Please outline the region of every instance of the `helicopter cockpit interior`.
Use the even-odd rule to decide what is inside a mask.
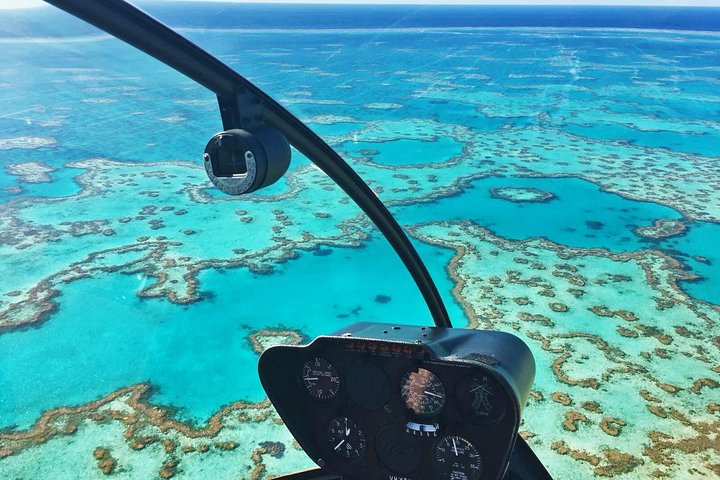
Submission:
[[[711,21],[683,31],[694,11],[677,21],[677,31],[632,32],[623,9],[449,8],[437,22],[434,7],[405,10],[395,4],[360,22],[350,22],[361,7],[314,7],[278,7],[164,2],[120,0],[44,0],[43,10],[25,17],[19,36],[0,32],[0,46],[12,53],[0,71],[0,126],[10,132],[0,136],[0,253],[9,278],[0,293],[0,348],[8,351],[0,401],[0,478],[81,477],[86,473],[123,478],[242,478],[248,480],[533,480],[612,477],[705,478],[717,469],[717,356],[716,253],[717,121],[717,34]],[[659,8],[636,22],[642,30],[664,25]],[[495,14],[491,23],[460,18],[471,11]],[[395,294],[400,279],[413,280],[408,293]],[[559,13],[568,24],[562,31],[548,18]],[[56,32],[53,14],[67,19]],[[99,305],[107,313],[82,316]]]
[[[229,195],[243,195],[276,182],[290,166],[291,144],[327,173],[365,211],[391,243],[417,283],[435,319],[435,327],[364,323],[354,324],[332,334],[321,336],[304,346],[277,346],[267,349],[260,358],[259,375],[270,401],[300,446],[318,466],[319,470],[294,473],[282,478],[409,479],[486,480],[508,478],[538,479],[551,478],[518,434],[522,410],[528,397],[536,369],[528,347],[517,337],[503,332],[453,329],[433,281],[411,243],[380,200],[344,160],[306,126],[250,82],[158,21],[122,0],[92,2],[77,0],[50,0],[52,4],[141,49],[217,93],[224,130],[210,138],[202,160],[211,183]]]

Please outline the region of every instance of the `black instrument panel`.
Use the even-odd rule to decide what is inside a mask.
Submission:
[[[452,329],[366,324],[356,324],[334,336],[320,337],[307,346],[272,347],[262,355],[260,365],[261,379],[268,395],[288,427],[308,455],[326,471],[340,475],[345,479],[482,480],[503,478],[519,427],[521,402],[526,402],[517,392],[530,389],[518,387],[511,363],[504,364],[491,350],[501,346],[512,351],[516,359],[530,354],[525,345],[510,334]],[[531,356],[525,356],[524,362],[531,367],[530,384],[535,371]]]
[[[343,472],[349,469],[359,478],[378,478],[396,475],[420,479],[474,480],[499,477],[498,466],[509,452],[504,448],[498,451],[498,438],[515,434],[513,426],[518,422],[514,407],[506,408],[511,396],[490,371],[481,367],[453,364],[428,358],[424,347],[407,346],[397,343],[340,340],[309,349],[306,362],[327,364],[337,371],[338,387],[335,396],[317,402],[316,387],[309,385],[302,372],[297,372],[297,400],[313,420],[315,440],[326,469],[332,472]],[[322,372],[312,376],[320,384]],[[478,402],[473,395],[479,393],[483,396]]]

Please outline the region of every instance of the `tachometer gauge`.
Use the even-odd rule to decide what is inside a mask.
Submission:
[[[444,386],[438,377],[430,371],[426,369],[421,368],[416,371],[412,371],[408,372],[403,376],[401,386],[401,394],[406,406],[418,416],[429,418],[435,417],[440,414],[445,404],[446,395]]]
[[[463,379],[459,382],[457,393],[462,407],[469,415],[474,422],[486,424],[496,422],[502,419],[506,411],[506,396],[502,387],[496,379],[489,375],[483,374],[474,374]]]
[[[312,397],[318,400],[329,400],[335,397],[339,391],[340,383],[340,379],[337,371],[331,363],[324,359],[318,357],[304,363],[302,370],[302,383],[305,388]]]
[[[336,455],[347,460],[355,460],[359,459],[364,455],[367,443],[365,435],[353,421],[346,417],[339,417],[332,420],[328,426],[328,434],[327,438],[329,446],[334,455]]]
[[[440,439],[436,445],[434,451],[434,460],[436,468],[439,474],[437,478],[441,480],[476,480],[480,478],[483,466],[482,459],[475,447],[467,440],[458,436],[447,436]]]

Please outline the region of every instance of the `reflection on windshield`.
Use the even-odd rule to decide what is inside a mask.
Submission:
[[[713,476],[712,437],[717,434],[720,297],[720,205],[718,97],[720,38],[703,32],[523,28],[312,30],[216,29],[183,29],[183,33],[256,82],[307,123],[347,158],[408,230],[443,294],[455,325],[510,331],[527,341],[539,369],[521,432],[556,478],[687,476],[690,464],[698,475]],[[215,99],[201,87],[129,47],[54,11],[11,13],[19,28],[0,37],[5,60],[0,70],[0,346],[0,478],[75,478],[111,474],[126,478],[263,478],[311,466],[266,400],[256,374],[257,355],[272,344],[301,342],[359,320],[417,324],[430,323],[430,316],[400,262],[359,211],[330,180],[296,153],[288,175],[270,188],[248,197],[228,198],[210,187],[199,159],[207,140],[221,127]]]

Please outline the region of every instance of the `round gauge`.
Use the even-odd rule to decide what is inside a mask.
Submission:
[[[339,391],[340,383],[340,379],[337,371],[330,362],[322,358],[315,358],[304,363],[302,370],[302,383],[305,388],[312,397],[318,400],[329,400],[335,397]]]
[[[408,372],[403,376],[401,386],[401,394],[406,406],[418,416],[429,418],[435,417],[440,414],[445,404],[446,395],[444,386],[438,377],[430,371],[426,369],[421,368],[416,371],[412,371]]]
[[[379,367],[373,364],[367,363],[357,363],[349,368],[345,377],[345,387],[349,398],[360,407],[369,410],[377,410],[383,408],[390,400],[392,393],[392,386],[385,372]]]
[[[439,474],[438,478],[442,480],[476,480],[480,478],[482,471],[483,464],[482,459],[474,446],[467,440],[458,436],[447,436],[440,439],[436,445],[434,451],[434,459],[435,465]]]
[[[346,417],[339,417],[332,420],[328,425],[327,438],[330,448],[334,454],[347,460],[356,460],[361,458],[364,454],[367,444],[365,436],[358,426],[351,420]]]
[[[458,385],[458,396],[463,409],[468,413],[472,420],[478,423],[493,423],[502,419],[505,414],[507,408],[506,404],[504,390],[497,380],[492,376],[484,374],[476,374],[467,377],[461,380]]]

